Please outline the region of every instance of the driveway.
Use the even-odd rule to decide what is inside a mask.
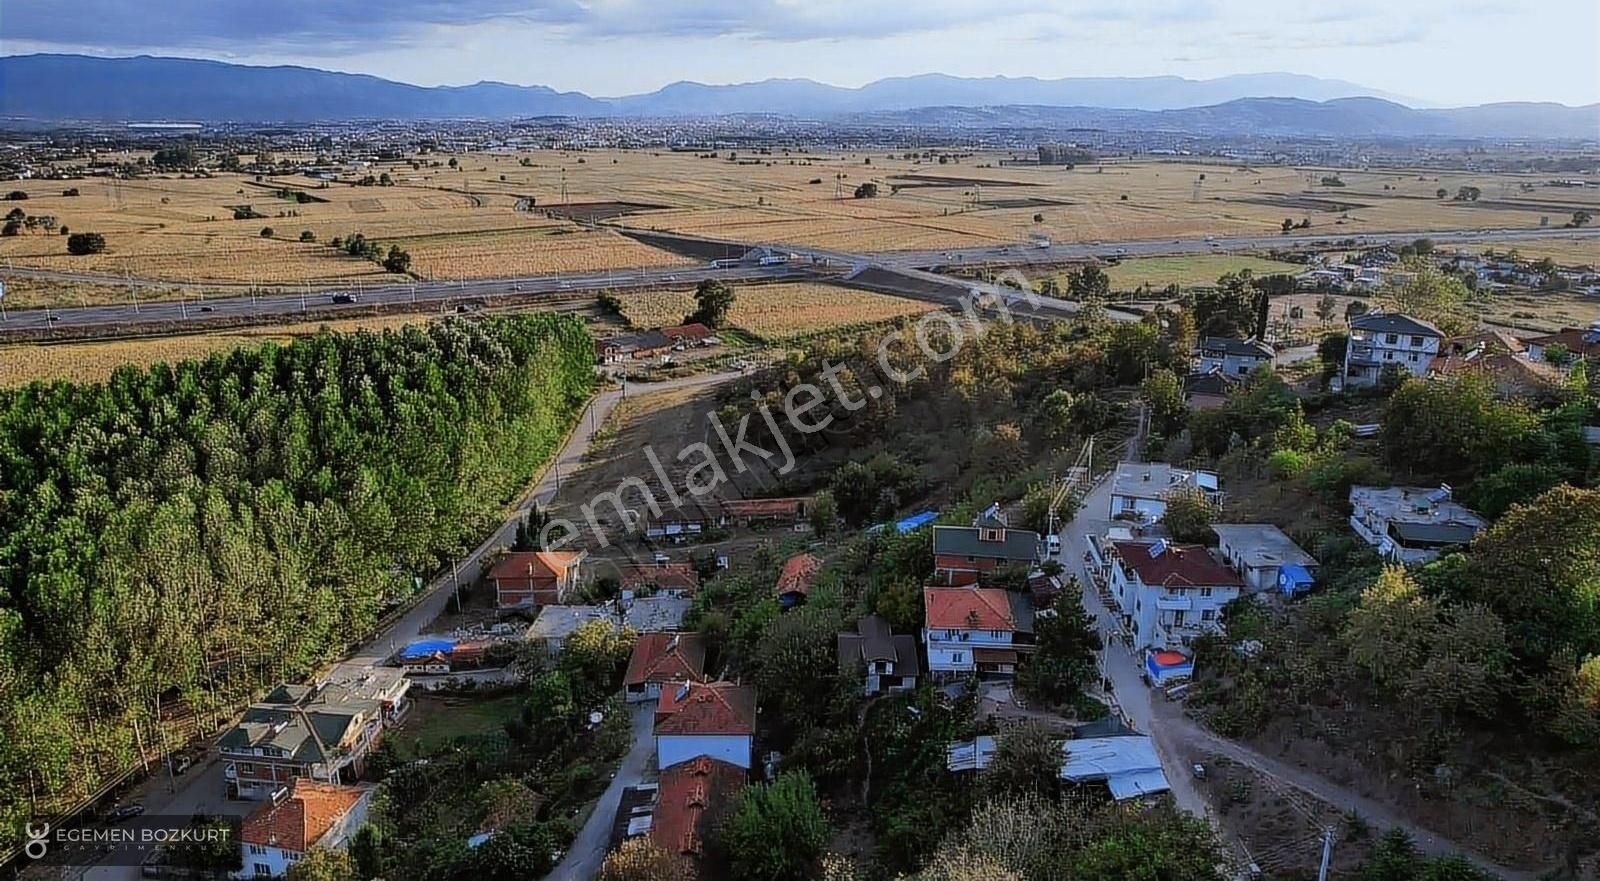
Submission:
[[[631,709],[634,714],[632,729],[633,744],[608,787],[596,803],[561,863],[546,877],[546,881],[589,881],[597,874],[606,855],[614,819],[625,788],[638,785],[651,773],[655,752],[653,734],[654,702],[646,702]]]

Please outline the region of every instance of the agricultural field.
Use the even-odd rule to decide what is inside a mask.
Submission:
[[[767,340],[780,340],[843,327],[880,322],[906,316],[923,314],[939,307],[930,303],[831,285],[814,283],[780,283],[738,287],[728,321],[733,326]],[[693,294],[688,291],[658,291],[620,296],[624,317],[636,327],[655,327],[676,324],[696,309]]]
[[[54,308],[120,304],[160,299],[178,299],[186,293],[193,295],[194,291],[187,291],[177,286],[168,287],[134,286],[123,284],[100,284],[25,276],[12,276],[5,279],[5,306],[9,309],[40,308],[49,307]]]
[[[1484,322],[1518,330],[1547,333],[1570,327],[1585,327],[1600,318],[1600,298],[1589,297],[1573,292],[1540,291],[1536,292],[1506,292],[1487,297],[1480,314]]]
[[[360,233],[385,245],[399,244],[413,253],[412,273],[424,279],[462,279],[681,264],[689,261],[606,230],[596,230],[537,211],[519,210],[517,197],[465,194],[430,186],[365,186],[288,177],[257,181],[245,175],[218,173],[212,177],[168,177],[118,181],[99,177],[70,182],[82,195],[65,197],[63,181],[24,183],[29,199],[15,204],[32,215],[53,217],[57,232],[36,229],[0,239],[0,258],[9,266],[166,280],[176,283],[249,286],[375,282],[394,278],[374,262],[349,256],[329,246],[330,239]],[[108,246],[102,254],[70,256],[59,228],[104,234]],[[234,220],[236,210],[254,215]]]
[[[1173,284],[1183,287],[1215,284],[1218,278],[1228,273],[1248,270],[1258,276],[1282,273],[1293,274],[1305,271],[1305,266],[1297,264],[1244,255],[1206,255],[1139,258],[1127,260],[1105,268],[1114,291],[1132,291],[1143,285],[1159,290]],[[1059,282],[1065,284],[1064,277]]]
[[[72,181],[82,195],[65,197],[62,181],[24,181],[25,210],[76,230],[101,232],[109,244],[103,254],[71,257],[60,234],[34,229],[0,240],[0,259],[22,266],[232,285],[332,284],[385,277],[377,264],[341,254],[321,243],[356,232],[412,251],[414,272],[423,278],[448,279],[681,264],[683,259],[614,234],[606,224],[658,229],[759,243],[794,244],[850,251],[933,249],[1023,242],[1036,234],[1060,241],[1100,241],[1276,232],[1284,220],[1311,222],[1306,232],[1340,238],[1376,231],[1561,225],[1577,210],[1600,212],[1600,189],[1547,187],[1538,176],[1371,169],[1359,171],[1118,159],[1080,167],[1000,165],[1010,154],[984,153],[947,161],[861,152],[812,153],[779,149],[766,154],[717,155],[642,151],[549,151],[434,154],[352,168],[335,181],[222,173],[198,177],[166,176],[121,181],[98,177]],[[1571,257],[1590,244],[1567,241],[1546,246]],[[853,199],[854,188],[870,181],[878,186],[877,198]],[[387,174],[390,186],[360,186],[356,178]],[[1467,186],[1479,188],[1478,201],[1454,201],[1453,194]],[[300,242],[304,230],[317,242]]]
[[[0,387],[18,386],[36,380],[104,381],[118,368],[125,366],[145,367],[155,363],[204,358],[215,352],[315,334],[324,327],[334,331],[377,330],[430,321],[431,315],[405,314],[310,323],[302,323],[158,338],[49,344],[23,344],[0,346]]]
[[[1550,238],[1532,242],[1487,243],[1471,249],[1480,253],[1492,251],[1502,255],[1513,251],[1524,259],[1537,260],[1548,257],[1559,264],[1571,266],[1577,265],[1600,266],[1600,241],[1593,239],[1561,238]]]

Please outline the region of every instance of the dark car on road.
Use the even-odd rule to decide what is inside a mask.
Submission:
[[[145,812],[145,806],[139,803],[132,803],[116,808],[107,815],[107,821],[113,823],[118,822],[138,816]]]
[[[353,304],[358,302],[359,298],[357,294],[343,293],[332,296],[332,302],[336,304]]]

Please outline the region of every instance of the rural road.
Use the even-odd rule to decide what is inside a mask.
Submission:
[[[582,463],[595,433],[625,396],[622,388],[603,392],[592,399],[562,450],[535,486],[520,499],[506,520],[458,563],[459,582],[465,586],[477,577],[486,558],[495,548],[512,543],[516,526],[536,498],[543,505],[557,494],[557,468],[568,473]],[[245,815],[256,805],[252,802],[226,800],[221,762],[212,749],[207,759],[176,780],[178,788],[169,794],[164,777],[141,785],[148,816],[189,816],[196,812]],[[430,584],[427,595],[401,617],[363,643],[346,661],[358,664],[381,664],[398,648],[416,639],[444,608],[452,596],[455,579],[447,573]],[[716,385],[741,376],[738,371],[694,376],[664,382],[625,384],[627,397],[685,388]],[[103,859],[99,866],[68,872],[73,881],[133,881],[139,877],[139,867],[105,865]],[[639,746],[639,725],[636,721],[634,753],[643,748],[654,749],[646,727],[643,747]],[[634,759],[631,753],[623,768]],[[609,832],[609,813],[605,829]]]
[[[766,266],[748,262],[737,266],[651,267],[613,271],[459,281],[434,281],[370,286],[296,290],[261,295],[92,305],[55,309],[13,309],[0,320],[0,333],[22,331],[54,333],[72,328],[109,331],[120,325],[173,322],[203,328],[208,321],[281,318],[308,311],[314,306],[322,313],[381,305],[437,304],[443,312],[460,302],[528,303],[540,294],[657,287],[714,278],[730,281],[801,279],[817,277],[819,267],[876,266],[898,272],[919,274],[970,264],[1022,266],[1087,258],[1178,255],[1246,250],[1333,247],[1337,241],[1353,240],[1360,247],[1407,243],[1423,236],[1445,246],[1481,241],[1526,241],[1544,238],[1600,239],[1600,228],[1578,229],[1478,229],[1299,235],[1200,237],[1053,244],[1045,249],[1020,244],[937,251],[905,251],[859,254],[783,244],[771,246],[795,255],[794,263]],[[101,274],[13,268],[0,272],[0,279],[9,276],[132,286],[185,287],[176,283]],[[334,304],[333,298],[352,296],[359,302]],[[680,235],[682,240],[723,242]]]
[[[1377,830],[1400,827],[1412,836],[1420,850],[1430,855],[1459,854],[1504,881],[1532,881],[1538,874],[1503,867],[1459,844],[1410,821],[1393,808],[1349,790],[1310,771],[1290,766],[1244,745],[1211,733],[1185,714],[1181,704],[1157,697],[1141,678],[1142,656],[1121,640],[1108,638],[1102,655],[1106,674],[1112,681],[1115,702],[1134,729],[1152,736],[1178,807],[1220,826],[1220,817],[1214,816],[1195,784],[1186,755],[1198,752],[1224,755],[1272,779],[1303,792],[1346,813],[1359,814]],[[1084,565],[1088,534],[1103,535],[1110,524],[1109,511],[1112,482],[1109,477],[1098,482],[1085,497],[1078,515],[1062,530],[1063,563],[1082,583],[1085,610],[1094,618],[1103,636],[1116,632],[1111,610],[1102,602]]]
[[[597,801],[562,861],[545,877],[545,881],[591,881],[597,873],[608,851],[614,818],[625,788],[637,785],[643,780],[655,755],[655,745],[653,735],[654,703],[632,706],[632,745],[604,793]]]

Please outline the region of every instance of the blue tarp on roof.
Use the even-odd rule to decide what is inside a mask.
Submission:
[[[868,533],[875,533],[890,529],[898,533],[906,533],[931,523],[937,519],[939,512],[935,510],[927,510],[912,515],[896,522],[879,524],[870,528]]]
[[[1291,595],[1310,588],[1313,583],[1313,578],[1309,572],[1304,566],[1297,564],[1285,564],[1279,568],[1278,583],[1278,588],[1282,593]]]
[[[454,640],[444,638],[421,639],[408,645],[401,650],[400,657],[404,659],[424,657],[437,653],[450,653],[453,649],[455,644]]]

